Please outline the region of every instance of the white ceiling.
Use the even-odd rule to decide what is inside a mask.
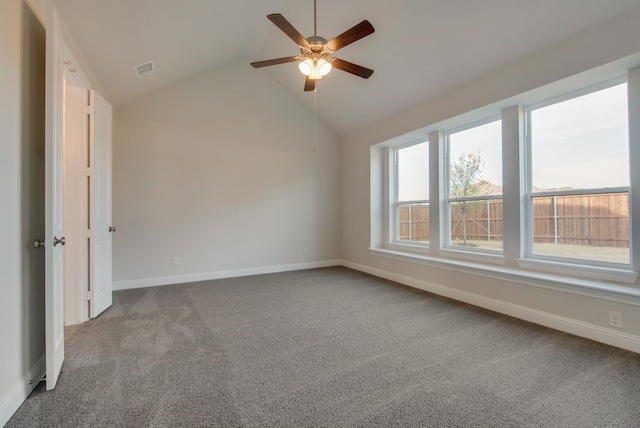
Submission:
[[[565,37],[640,5],[639,0],[318,0],[318,34],[330,39],[364,19],[369,20],[376,29],[375,33],[341,50],[333,55],[375,70],[374,75],[367,81],[336,69],[318,84],[318,117],[337,134],[343,136],[383,117],[393,114],[488,72]],[[238,59],[248,62],[299,54],[298,46],[265,18],[268,13],[281,13],[305,36],[313,34],[313,0],[53,0],[103,87],[107,97],[115,106],[132,101],[164,86]],[[294,63],[253,70],[257,73],[269,73],[308,108],[313,109],[313,94],[303,92],[303,78]],[[157,72],[138,79],[133,67],[153,59]]]

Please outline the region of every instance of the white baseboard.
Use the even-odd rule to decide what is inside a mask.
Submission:
[[[326,260],[321,261],[298,263],[293,264],[268,266],[209,272],[151,278],[139,279],[120,281],[113,281],[113,291],[159,286],[211,280],[274,273],[293,271],[334,266],[341,266],[342,260]]]
[[[343,266],[412,287],[467,303],[537,324],[582,337],[635,352],[640,354],[640,337],[600,326],[583,322],[496,299],[414,278],[360,264],[347,261],[342,261]]]
[[[37,383],[30,384],[32,380],[38,380],[42,379],[46,371],[45,356],[43,355],[4,396],[0,398],[0,426],[4,426],[37,385]]]

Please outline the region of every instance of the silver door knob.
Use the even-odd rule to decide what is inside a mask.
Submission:
[[[34,242],[34,244],[35,248],[39,248],[44,247],[45,243],[45,241],[44,240],[40,240],[36,239]]]
[[[116,231],[116,227],[114,226],[110,226],[108,230],[110,231],[108,232],[114,232]]]
[[[53,243],[53,245],[54,247],[60,244],[64,246],[66,243],[66,239],[65,237],[61,237],[59,240],[58,238],[54,236]]]

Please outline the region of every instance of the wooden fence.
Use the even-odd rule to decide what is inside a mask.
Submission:
[[[533,220],[534,242],[625,248],[629,248],[629,204],[628,193],[611,193],[613,194],[570,195],[537,197],[533,199]],[[463,241],[465,236],[467,240],[503,240],[503,200],[488,200],[476,202],[456,203],[452,205],[451,214],[452,241]],[[403,205],[399,207],[400,240],[429,241],[429,205],[419,205]]]

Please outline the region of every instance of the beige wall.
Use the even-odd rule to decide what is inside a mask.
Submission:
[[[248,61],[238,61],[187,80],[114,110],[114,223],[117,229],[114,239],[114,279],[116,287],[179,282],[194,277],[185,275],[202,274],[214,277],[221,272],[326,261],[340,258],[340,171],[338,138],[319,122],[318,129],[318,152],[314,151],[314,116],[272,79],[266,70],[255,70],[248,66]],[[180,257],[180,266],[172,266],[173,257]]]
[[[44,237],[44,84],[45,30],[29,7],[21,0],[2,0],[0,12],[0,127],[1,133],[0,178],[0,222],[3,226],[0,233],[0,341],[2,348],[0,355],[0,424],[5,422],[7,412],[12,410],[15,389],[21,385],[21,381],[44,355],[44,250],[36,250],[32,244],[34,239]]]
[[[500,279],[448,269],[392,259],[370,254],[372,200],[376,206],[380,186],[381,174],[375,174],[376,165],[371,162],[371,146],[486,106],[497,112],[512,105],[509,98],[545,85],[554,90],[567,85],[566,78],[580,74],[571,84],[578,87],[585,82],[600,75],[610,78],[618,72],[612,69],[624,70],[638,64],[638,53],[640,49],[640,7],[543,49],[471,82],[356,132],[346,138],[342,147],[343,185],[342,210],[342,256],[347,265],[422,288],[427,288],[452,297],[461,298],[499,310],[527,316],[536,321],[545,320],[556,327],[576,326],[593,332],[600,339],[609,334],[624,339],[640,350],[640,300],[638,296],[613,298],[582,295],[554,289],[538,282],[537,286],[524,284],[531,281],[514,281],[505,276]],[[623,312],[624,328],[619,331],[608,327],[608,310]],[[372,170],[377,183],[371,186]],[[638,285],[632,288],[638,294]]]

